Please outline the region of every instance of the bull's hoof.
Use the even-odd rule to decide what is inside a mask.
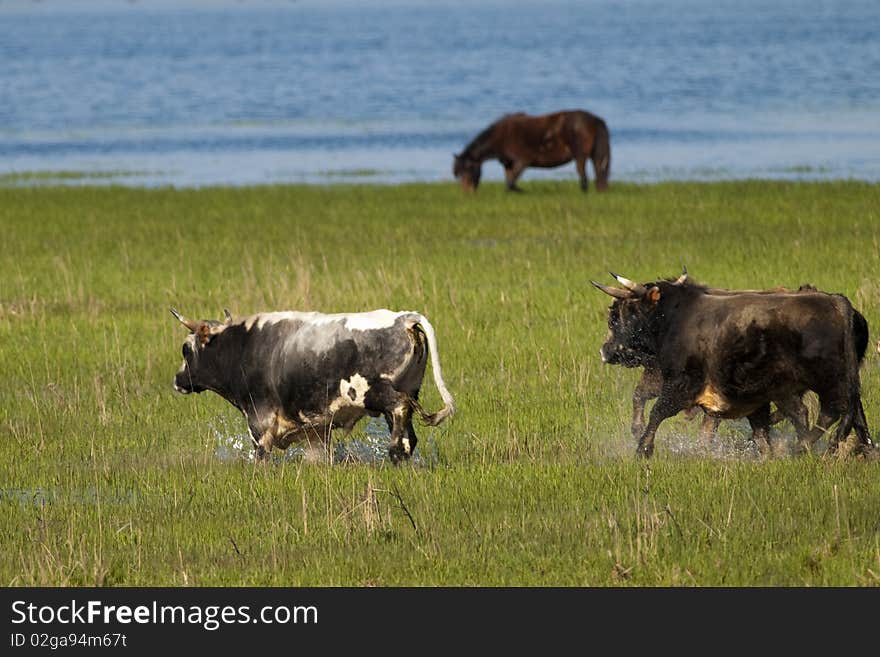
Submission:
[[[856,436],[851,436],[846,440],[836,444],[833,451],[829,443],[828,453],[830,457],[835,457],[839,460],[844,460],[849,458],[866,459],[874,457],[871,453],[875,450],[872,444],[861,442]]]
[[[765,440],[754,440],[753,442],[757,450],[758,454],[758,458],[764,460],[772,458],[773,454],[773,450],[769,442]]]
[[[810,443],[802,442],[796,442],[792,448],[792,457],[800,457],[812,454],[812,446]]]
[[[636,450],[636,456],[639,458],[649,459],[653,455],[654,449],[654,445],[639,445]]]
[[[394,465],[398,465],[405,461],[409,459],[410,455],[401,447],[393,447],[388,450],[389,458]]]

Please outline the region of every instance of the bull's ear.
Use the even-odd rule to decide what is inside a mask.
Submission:
[[[222,332],[225,327],[224,325],[218,326],[213,326],[207,322],[203,321],[199,323],[194,332],[200,347],[203,347],[213,339],[213,337]]]
[[[659,300],[661,295],[659,287],[655,286],[649,289],[646,295],[646,299],[652,303],[652,304],[656,304]]]
[[[209,325],[205,322],[201,322],[196,328],[195,332],[199,345],[202,346],[206,345],[211,339],[211,330]]]

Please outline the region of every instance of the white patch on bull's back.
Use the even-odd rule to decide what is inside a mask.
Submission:
[[[277,312],[260,313],[249,317],[244,320],[245,327],[249,332],[255,325],[258,329],[284,321],[298,321],[304,324],[318,326],[330,323],[342,321],[348,330],[365,331],[391,327],[401,315],[412,314],[408,311],[393,311],[386,309],[379,309],[374,311],[358,313],[342,313],[328,314],[316,312],[283,311]]]
[[[370,312],[349,314],[345,316],[345,326],[350,330],[358,330],[363,331],[375,329],[386,328],[393,326],[399,316],[408,314],[408,311],[396,312],[385,309],[380,309]]]
[[[330,412],[334,413],[344,406],[355,406],[364,407],[365,396],[369,389],[369,385],[366,378],[358,373],[354,373],[349,380],[340,380],[339,387],[339,397],[332,402],[329,408]]]

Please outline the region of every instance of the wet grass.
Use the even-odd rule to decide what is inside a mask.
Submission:
[[[589,285],[610,269],[639,280],[678,274],[684,262],[694,277],[718,286],[755,288],[806,283],[848,295],[874,328],[880,325],[880,294],[874,277],[880,256],[880,186],[853,182],[801,183],[751,181],[707,184],[615,185],[609,194],[583,196],[572,182],[525,183],[527,194],[509,195],[493,184],[466,198],[454,185],[273,187],[185,190],[106,187],[0,189],[0,223],[4,236],[0,260],[0,583],[7,585],[875,585],[880,584],[880,463],[816,458],[756,460],[743,423],[726,423],[716,448],[704,454],[696,446],[697,424],[676,417],[661,428],[651,465],[635,461],[628,429],[631,391],[638,373],[600,364],[608,299]],[[381,428],[361,424],[349,441],[335,446],[333,465],[311,463],[294,453],[257,466],[248,457],[242,417],[210,393],[183,398],[170,390],[185,333],[167,311],[171,304],[190,316],[220,317],[224,306],[239,314],[275,309],[351,311],[384,307],[420,310],[436,328],[447,385],[457,399],[458,415],[436,429],[421,428],[416,463],[396,469],[384,461]],[[867,416],[875,431],[880,421],[876,352],[870,351],[861,372]],[[441,404],[433,384],[426,383],[422,401],[429,410]]]

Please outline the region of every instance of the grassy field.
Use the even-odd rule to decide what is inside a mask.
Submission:
[[[602,365],[597,353],[606,331],[607,297],[589,285],[590,278],[609,283],[608,269],[640,281],[678,275],[685,263],[693,278],[716,286],[757,288],[806,283],[848,295],[875,331],[880,324],[880,186],[851,182],[818,183],[746,182],[612,186],[610,193],[581,195],[575,182],[525,182],[526,194],[510,195],[492,183],[467,197],[453,184],[140,190],[115,187],[0,188],[0,509],[0,585],[562,585],[854,585],[880,585],[880,462],[780,458],[763,462],[754,457],[745,421],[725,423],[717,444],[706,454],[696,448],[697,424],[677,417],[661,426],[651,464],[637,461],[629,432],[630,396],[638,372]],[[263,465],[251,462],[242,416],[216,395],[179,396],[170,387],[186,332],[167,311],[172,305],[190,317],[221,318],[224,306],[238,315],[281,309],[355,311],[383,307],[421,311],[436,328],[446,383],[457,400],[458,414],[436,429],[421,427],[416,462],[396,468],[383,460],[384,434],[366,422],[334,447],[334,464],[307,463],[290,451]],[[880,379],[873,347],[861,369],[868,424],[880,428]],[[433,383],[426,383],[421,401],[431,411],[441,404]]]

